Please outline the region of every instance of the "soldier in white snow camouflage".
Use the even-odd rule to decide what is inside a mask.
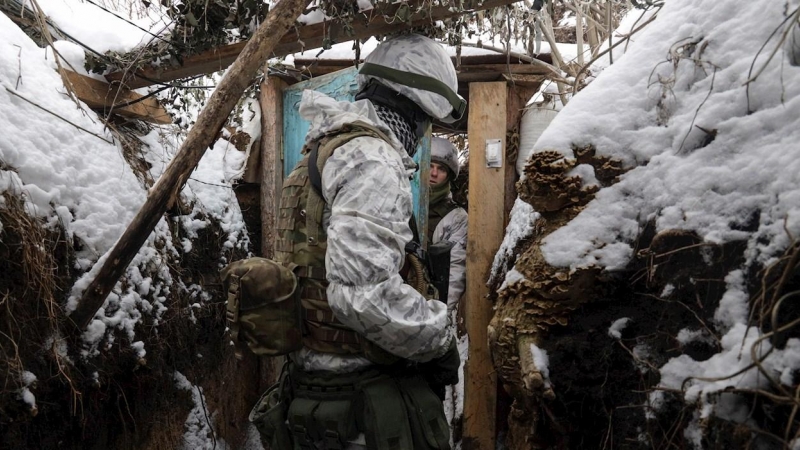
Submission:
[[[365,59],[358,76],[360,90],[354,102],[339,102],[319,92],[304,91],[299,113],[312,123],[305,142],[308,154],[283,184],[276,259],[296,264],[305,330],[302,349],[289,355],[294,367],[288,378],[293,398],[284,412],[293,448],[449,449],[449,433],[441,402],[429,388],[428,381],[443,384],[456,383],[459,360],[445,302],[429,300],[404,281],[400,274],[406,258],[406,246],[413,238],[410,222],[412,211],[410,179],[417,167],[412,159],[417,143],[433,117],[447,122],[459,119],[466,104],[457,94],[457,77],[451,61],[443,47],[430,39],[412,34],[384,42]],[[283,427],[282,414],[263,428]],[[317,194],[322,204],[313,203]]]
[[[445,138],[433,137],[431,144],[431,168],[429,184],[431,189],[430,193],[428,231],[429,242],[434,245],[445,241],[453,244],[450,253],[449,288],[447,298],[447,303],[452,315],[457,308],[459,300],[465,289],[466,275],[467,212],[456,204],[452,197],[451,190],[451,183],[459,175],[459,165],[457,151],[453,144]]]

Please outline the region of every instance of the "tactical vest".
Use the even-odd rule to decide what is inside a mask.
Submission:
[[[326,202],[320,193],[311,185],[310,172],[318,177],[322,174],[325,163],[337,148],[358,137],[372,137],[388,142],[389,138],[374,126],[361,122],[355,122],[341,129],[317,139],[303,147],[304,156],[284,182],[282,189],[277,225],[277,236],[275,260],[284,263],[292,263],[298,266],[294,271],[298,278],[298,291],[301,307],[301,319],[304,328],[303,346],[324,353],[360,355],[380,364],[391,364],[398,359],[343,324],[335,317],[329,305],[326,292],[328,285],[325,268],[325,257],[327,246],[327,234],[322,222]]]
[[[427,235],[429,244],[432,243],[433,236],[436,228],[443,218],[449,214],[450,212],[459,207],[449,196],[434,205],[429,206],[428,224]]]

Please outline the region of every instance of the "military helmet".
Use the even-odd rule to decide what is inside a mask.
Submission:
[[[457,177],[459,173],[459,165],[457,151],[454,145],[447,139],[436,137],[432,137],[431,142],[431,162],[435,162],[443,165],[448,168],[451,173],[452,177],[451,181]]]
[[[411,34],[398,36],[382,43],[366,57],[358,76],[359,89],[362,89],[373,79],[411,100],[430,116],[444,122],[451,123],[461,118],[466,108],[466,101],[457,94],[458,84],[456,72],[448,54],[442,46],[433,40],[424,36]]]

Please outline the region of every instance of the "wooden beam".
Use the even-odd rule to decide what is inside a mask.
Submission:
[[[168,112],[152,97],[141,100],[144,96],[130,91],[126,88],[113,86],[108,83],[74,72],[65,70],[62,77],[64,84],[72,88],[78,99],[83,102],[92,109],[101,110],[105,113],[109,112],[123,116],[159,124],[172,124],[172,119]],[[134,101],[138,102],[125,106],[120,106]]]
[[[163,215],[170,202],[174,202],[188,178],[207,149],[214,141],[233,108],[266,60],[274,47],[305,7],[305,0],[282,0],[269,11],[266,19],[257,30],[211,96],[206,106],[199,115],[195,125],[190,130],[183,144],[151,190],[144,204],[113,248],[106,254],[101,267],[94,279],[85,290],[77,307],[69,316],[79,332],[84,330],[93,318],[122,274]]]
[[[531,63],[514,56],[510,56],[500,53],[490,53],[492,54],[461,56],[461,64],[458,69],[464,66],[475,66],[487,64],[499,64],[503,65],[508,64],[515,65],[524,64],[531,65]],[[330,58],[325,58],[324,52],[320,58],[312,57],[295,56],[294,61],[295,67],[317,65],[325,67],[332,66],[338,66],[341,68],[349,67],[354,65],[354,59]],[[552,59],[549,54],[541,54],[534,58],[550,64]],[[450,58],[455,67],[457,63],[457,58],[454,55]],[[359,62],[363,62],[362,58]]]
[[[529,77],[529,80],[536,80],[540,82],[544,80],[549,72],[541,67],[532,65],[528,63],[494,64],[486,64],[466,65],[462,63],[461,67],[457,74],[459,83],[485,82],[488,81],[499,81],[506,77]],[[352,66],[352,64],[345,66],[337,64],[328,65],[328,61],[323,60],[303,66],[299,60],[294,60],[298,67],[305,67],[305,69],[296,73],[303,73],[315,77],[335,72]]]
[[[505,159],[507,115],[507,82],[493,82],[489,83],[474,83],[470,85],[470,111],[468,127],[468,137],[470,145],[469,186],[469,209],[465,311],[467,332],[469,337],[469,356],[465,366],[464,430],[462,444],[463,450],[494,450],[496,441],[495,414],[497,394],[497,380],[488,345],[487,328],[492,317],[493,304],[488,298],[489,290],[486,284],[494,257],[503,239],[504,231],[504,209],[506,163]],[[502,147],[503,168],[487,168],[485,162],[487,139],[499,139]]]
[[[276,221],[283,178],[283,90],[288,84],[276,77],[268,77],[261,86],[260,93],[260,103],[262,114],[261,169],[261,227],[262,236],[261,257],[273,258],[276,233]]]
[[[375,8],[357,15],[349,26],[332,20],[311,25],[295,27],[286,33],[272,51],[271,57],[279,57],[309,49],[321,48],[325,39],[329,39],[334,43],[350,41],[389,33],[413,26],[419,26],[425,23],[432,24],[436,21],[454,17],[463,14],[468,11],[459,11],[451,6],[439,6],[431,8],[421,7],[423,0],[411,0],[407,2],[397,3],[380,2]],[[132,89],[202,74],[212,73],[224,69],[233,62],[247,43],[241,42],[186,57],[180,67],[146,68],[133,73],[117,72],[106,75],[107,80],[122,82]],[[469,11],[478,11],[508,5],[521,0],[486,0]],[[397,16],[408,8],[414,12],[405,23]]]

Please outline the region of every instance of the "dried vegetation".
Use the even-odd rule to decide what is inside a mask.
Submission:
[[[659,388],[660,368],[670,359],[684,354],[703,362],[720,351],[720,335],[714,325],[714,314],[726,289],[725,275],[744,265],[745,240],[718,245],[707,243],[690,231],[668,230],[657,233],[653,223],[644,224],[634,245],[634,257],[626,269],[608,274],[592,267],[574,270],[549,266],[539,248],[544,237],[573,219],[598,191],[599,186],[583,186],[580,178],[567,175],[578,164],[592,164],[600,186],[611,186],[625,170],[619,162],[596,156],[593,147],[573,148],[574,159],[549,151],[534,154],[525,169],[527,177],[516,186],[521,198],[541,213],[532,236],[519,249],[515,267],[524,277],[501,290],[496,301],[496,312],[490,326],[490,343],[498,376],[508,397],[508,427],[505,444],[512,449],[583,449],[587,448],[640,449],[686,448],[691,445],[683,432],[695,419],[696,405],[684,403],[684,394],[691,380],[686,380],[683,391]],[[714,416],[700,421],[703,448],[787,448],[800,432],[800,381],[796,376],[792,386],[783,385],[761,366],[769,351],[750,366],[769,380],[769,388],[757,390],[732,387],[710,397],[736,395],[750,407],[747,422],[739,423]],[[759,327],[775,349],[782,349],[790,337],[800,337],[800,302],[800,243],[796,242],[770,267],[752,268],[745,278],[752,293],[750,323]],[[538,368],[531,354],[531,344],[549,354],[548,375]],[[705,338],[682,344],[676,339],[681,329],[698,330]],[[619,318],[630,318],[619,339],[610,338],[608,328]],[[656,410],[650,404],[650,394],[661,389],[665,402]],[[751,231],[759,222],[757,213],[739,228]]]
[[[161,292],[142,295],[142,299],[154,305],[160,302],[167,308],[163,313],[141,308],[142,319],[135,326],[135,339],[142,341],[147,354],[141,358],[124,330],[110,327],[96,355],[88,356],[80,352],[85,349],[64,313],[65,300],[79,274],[73,255],[80,241],[66,237],[61,224],[49,224],[30,215],[22,198],[6,191],[0,201],[0,372],[0,448],[61,448],[174,449],[182,446],[187,414],[194,406],[190,393],[176,387],[174,374],[177,370],[197,386],[203,386],[207,419],[218,436],[235,448],[247,437],[246,416],[262,388],[259,360],[236,361],[224,337],[224,306],[217,274],[220,258],[243,258],[242,251],[226,249],[227,234],[213,221],[198,233],[190,252],[173,253],[183,237],[176,221],[169,220],[175,244],[156,243],[172,282]],[[122,147],[126,157],[146,187],[149,166],[136,155],[141,150],[133,133]],[[163,267],[141,267],[142,276],[151,277],[154,285],[163,280]],[[198,285],[209,298],[199,299],[200,291],[191,285]],[[123,289],[132,281],[122,278]]]

